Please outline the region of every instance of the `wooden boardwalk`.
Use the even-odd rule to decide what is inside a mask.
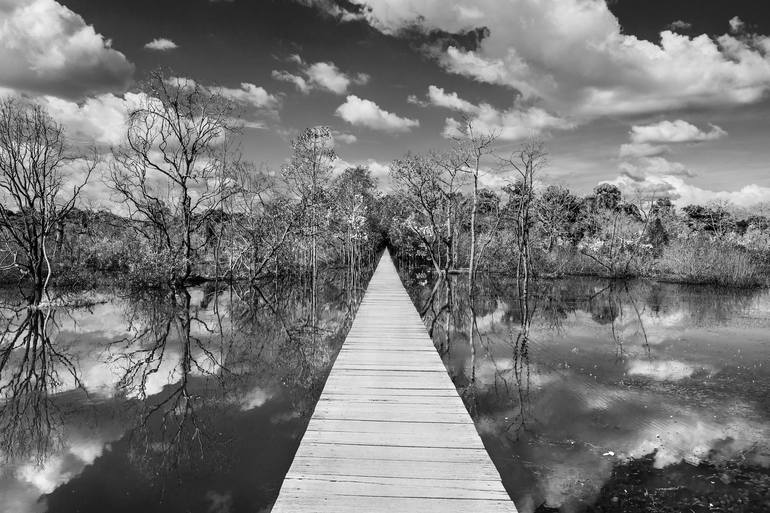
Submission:
[[[273,509],[273,513],[306,512],[418,512],[425,513],[516,512],[516,508],[501,484],[500,477],[484,448],[476,429],[399,278],[389,255],[386,250],[373,276],[350,331],[330,374]]]

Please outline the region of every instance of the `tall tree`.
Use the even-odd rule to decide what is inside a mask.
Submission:
[[[534,202],[535,198],[534,183],[535,176],[547,165],[547,155],[544,145],[541,141],[531,140],[522,146],[519,150],[514,152],[508,157],[503,159],[503,165],[508,167],[518,174],[518,178],[514,188],[516,194],[512,197],[515,219],[518,258],[516,272],[516,276],[520,289],[520,295],[524,298],[528,293],[528,288],[531,271],[530,231],[534,218]]]
[[[68,146],[62,126],[55,122],[42,107],[16,99],[0,100],[0,193],[3,197],[0,203],[0,232],[5,240],[11,262],[4,267],[18,269],[33,282],[32,302],[38,303],[41,299],[52,276],[52,254],[56,247],[51,242],[76,204],[79,195],[97,164],[97,158],[77,154]],[[65,190],[68,179],[67,168],[81,168],[82,181]]]
[[[454,235],[456,231],[457,213],[461,186],[463,182],[463,161],[456,159],[453,154],[424,156],[411,154],[393,162],[391,169],[391,179],[396,193],[408,210],[404,225],[418,238],[438,274],[444,274],[453,266]],[[446,256],[442,261],[442,248]]]
[[[142,88],[144,93],[141,104],[130,112],[125,144],[113,150],[112,186],[134,222],[131,226],[154,246],[159,248],[167,263],[166,276],[171,284],[181,284],[191,275],[200,251],[207,243],[206,224],[225,199],[237,190],[229,176],[232,167],[239,159],[227,143],[228,139],[238,129],[233,117],[235,106],[232,101],[192,80],[172,77],[161,71],[152,72]]]
[[[299,199],[301,208],[308,214],[305,226],[311,241],[310,254],[312,295],[311,308],[315,320],[318,264],[318,241],[322,227],[324,202],[327,192],[336,155],[331,130],[325,126],[307,128],[291,142],[292,152],[290,161],[283,169],[285,179],[290,188]]]
[[[465,171],[471,175],[472,190],[470,216],[470,240],[468,282],[469,289],[472,294],[477,261],[477,229],[476,222],[479,198],[479,180],[483,158],[492,152],[492,146],[497,137],[496,133],[484,133],[475,129],[471,121],[466,119],[463,126],[463,134],[455,142],[455,151],[464,164]]]

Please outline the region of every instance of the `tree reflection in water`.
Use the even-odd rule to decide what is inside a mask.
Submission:
[[[763,387],[770,386],[770,371],[758,362],[767,360],[766,330],[770,328],[770,295],[765,291],[742,291],[637,281],[626,282],[587,278],[534,281],[524,292],[514,279],[499,275],[478,278],[474,302],[462,294],[455,294],[451,303],[445,299],[449,290],[464,290],[463,277],[452,276],[436,283],[422,284],[407,274],[402,277],[491,455],[520,511],[546,510],[591,511],[595,500],[607,505],[612,497],[601,498],[603,488],[616,470],[643,460],[663,470],[630,478],[639,480],[656,475],[666,483],[697,481],[697,473],[720,471],[712,467],[702,469],[696,465],[728,461],[732,465],[766,465],[770,430]],[[652,491],[656,482],[640,482],[616,487]]]
[[[169,291],[108,292],[97,314],[80,308],[7,307],[3,311],[4,326],[0,357],[0,402],[0,451],[11,476],[0,480],[0,497],[10,490],[28,490],[31,481],[45,494],[50,507],[59,510],[101,511],[108,507],[104,494],[146,511],[162,510],[174,503],[182,509],[206,509],[208,500],[223,493],[251,509],[266,507],[274,499],[336,355],[349,328],[371,271],[363,268],[360,276],[327,273],[319,280],[316,313],[309,310],[310,297],[301,281],[290,279],[257,283],[219,284]],[[90,440],[87,449],[73,447],[73,438]],[[45,484],[33,477],[31,461],[45,477]],[[80,463],[71,468],[73,454]],[[214,484],[224,479],[232,484]],[[65,322],[54,323],[55,315]]]
[[[1,306],[3,327],[0,342],[0,451],[6,461],[31,458],[38,462],[44,461],[47,456],[58,449],[62,416],[60,409],[52,399],[52,394],[67,378],[81,388],[76,367],[64,348],[57,345],[51,332],[56,328],[55,311],[52,307],[41,307],[39,303],[23,303],[16,306],[5,305]]]

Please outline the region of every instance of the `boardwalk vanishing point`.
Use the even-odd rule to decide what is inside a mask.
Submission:
[[[371,280],[350,331],[340,351],[273,508],[273,513],[328,512],[415,512],[426,513],[517,512],[502,484],[499,474],[489,457],[474,426],[413,304],[401,282],[389,254],[385,251]]]

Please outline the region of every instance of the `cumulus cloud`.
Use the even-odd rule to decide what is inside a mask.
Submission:
[[[172,40],[165,38],[156,38],[144,45],[144,48],[151,50],[160,51],[166,51],[178,48],[178,45]]]
[[[285,82],[292,83],[297,89],[303,93],[308,93],[311,89],[310,85],[303,77],[296,75],[290,73],[286,71],[273,70],[271,75],[273,79]]]
[[[630,135],[631,142],[635,144],[643,144],[678,143],[712,141],[726,136],[727,132],[718,126],[710,125],[711,130],[705,131],[700,129],[694,125],[680,119],[675,121],[669,121],[665,120],[658,123],[641,126],[634,126],[631,128]]]
[[[107,93],[93,96],[81,101],[75,101],[49,95],[38,97],[35,101],[42,105],[54,118],[63,125],[70,140],[77,144],[88,145],[93,144],[109,146],[120,144],[124,141],[129,112],[150,100],[144,93],[134,93],[128,92],[122,95]],[[238,103],[258,109],[264,113],[273,114],[280,104],[279,99],[262,88],[250,83],[242,83],[240,88],[210,87],[211,91],[219,94]],[[248,128],[263,128],[263,123],[258,120],[238,120],[240,124]]]
[[[714,38],[705,34],[692,37],[667,30],[661,31],[659,41],[648,41],[623,33],[619,22],[603,0],[482,0],[475,2],[470,15],[461,16],[443,0],[350,0],[359,8],[357,16],[384,33],[396,35],[407,28],[458,33],[486,26],[488,33],[473,50],[451,45],[444,52],[437,48],[431,54],[445,69],[480,81],[504,85],[519,91],[526,96],[542,100],[547,110],[588,119],[601,116],[656,112],[694,106],[708,107],[747,104],[760,101],[770,89],[770,62],[767,36],[741,37],[729,33]]]
[[[745,26],[745,23],[737,16],[732,17],[729,21],[730,30],[734,33],[740,32]]]
[[[126,93],[121,96],[107,93],[86,99],[82,103],[51,96],[40,97],[37,101],[46,108],[53,118],[62,123],[69,139],[77,143],[88,144],[119,145],[125,137],[128,114],[131,109],[137,108],[146,101],[146,95],[139,93]]]
[[[314,89],[325,91],[340,95],[346,94],[351,84],[363,85],[369,82],[370,76],[364,73],[358,73],[353,77],[343,72],[332,62],[319,62],[311,64],[305,63],[299,55],[293,53],[287,60],[300,66],[300,72],[303,76],[283,70],[272,70],[272,77],[277,80],[294,84],[299,91],[306,94]]]
[[[683,120],[669,121],[665,120],[657,123],[633,126],[629,132],[630,143],[620,145],[619,156],[622,160],[619,165],[621,175],[615,183],[627,192],[647,196],[667,195],[674,199],[686,196],[715,197],[720,194],[712,191],[699,192],[682,182],[681,177],[694,177],[695,173],[683,163],[670,160],[663,156],[673,153],[673,149],[684,143],[697,143],[716,140],[727,135],[726,130],[711,124],[709,130],[704,130]],[[746,197],[739,197],[738,201],[751,201]]]
[[[381,108],[374,102],[370,100],[360,98],[354,95],[348,95],[345,102],[336,109],[335,114],[350,124],[357,126],[364,126],[371,129],[391,133],[401,133],[410,131],[413,128],[419,126],[419,121],[399,116]]]
[[[55,95],[70,98],[82,98],[88,95],[114,91],[122,91],[127,88],[132,78],[134,67],[121,52],[113,49],[110,41],[99,34],[77,14],[54,0],[2,0],[0,4],[0,60],[3,70],[0,74],[0,86],[20,91]]]
[[[266,109],[270,110],[275,109],[279,106],[280,102],[276,96],[268,93],[264,88],[251,83],[240,83],[240,88],[216,87],[212,87],[211,90],[233,101],[260,109]]]
[[[478,107],[474,105],[470,102],[463,99],[459,98],[458,94],[453,92],[449,93],[445,92],[443,88],[438,87],[430,84],[428,92],[428,97],[431,104],[434,105],[447,108],[458,111],[470,113],[478,111]]]
[[[676,20],[670,24],[668,28],[674,31],[686,31],[692,28],[692,23],[681,20]]]
[[[713,201],[726,201],[740,207],[749,207],[770,201],[770,187],[765,187],[754,184],[747,185],[736,191],[717,191],[705,189],[686,183],[681,177],[666,175],[651,175],[639,180],[626,176],[622,176],[608,182],[618,186],[626,194],[639,194],[645,196],[653,195],[658,196],[664,195],[668,196],[679,206],[684,206],[690,204],[706,204]]]
[[[462,98],[455,92],[447,92],[442,88],[431,85],[428,90],[426,105],[431,105],[446,108],[463,113],[476,130],[496,134],[500,140],[515,140],[538,135],[549,129],[568,129],[574,126],[571,122],[554,115],[541,108],[532,106],[528,107],[516,104],[512,108],[502,111],[487,103],[474,104]],[[462,137],[462,129],[464,122],[453,118],[446,118],[443,133],[444,138]],[[414,96],[409,103],[420,102]]]

